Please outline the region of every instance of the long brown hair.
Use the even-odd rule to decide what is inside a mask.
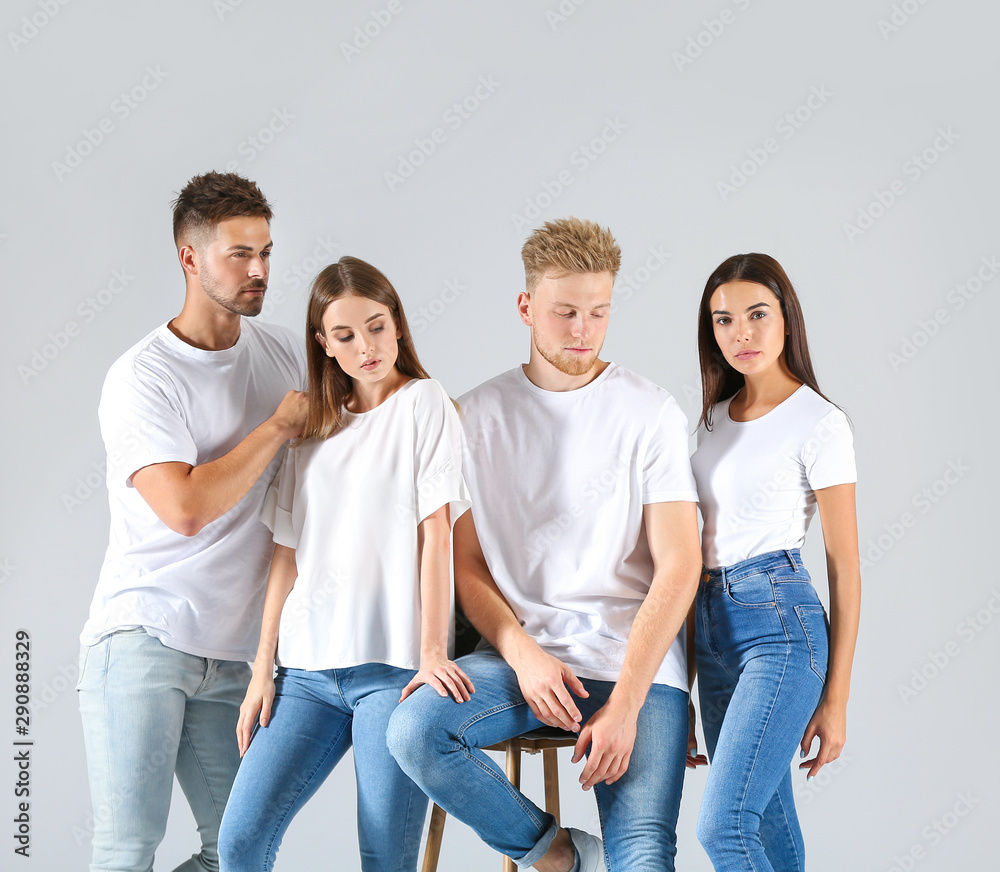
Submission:
[[[417,357],[406,318],[397,292],[384,274],[366,262],[354,257],[344,256],[339,261],[324,268],[313,282],[308,303],[306,333],[308,369],[308,411],[302,439],[326,439],[343,427],[346,404],[353,391],[353,381],[333,358],[327,356],[315,335],[323,332],[322,319],[328,305],[343,296],[352,295],[378,302],[388,308],[394,325],[401,333],[397,341],[398,355],[395,365],[399,371],[412,378],[430,378]]]
[[[819,389],[811,361],[802,311],[792,284],[781,265],[772,257],[758,253],[733,255],[717,267],[707,281],[700,304],[698,328],[698,343],[703,395],[703,406],[699,424],[704,424],[708,430],[712,429],[712,408],[717,403],[733,396],[745,385],[745,378],[726,361],[715,339],[710,300],[717,287],[730,282],[743,281],[762,285],[772,291],[779,301],[785,324],[784,360],[793,376],[826,399]]]

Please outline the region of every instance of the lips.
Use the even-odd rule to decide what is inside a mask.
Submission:
[[[746,361],[754,359],[762,353],[758,351],[746,350],[736,353],[737,360]]]
[[[381,359],[372,359],[364,362],[361,366],[362,370],[369,371],[374,370],[381,363]]]

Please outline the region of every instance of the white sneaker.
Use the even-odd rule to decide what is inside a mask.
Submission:
[[[579,862],[575,869],[579,872],[602,872],[605,868],[603,860],[604,855],[603,844],[599,838],[579,829],[568,827],[567,831],[575,848]]]

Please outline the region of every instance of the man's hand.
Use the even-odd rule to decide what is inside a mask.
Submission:
[[[580,776],[580,783],[585,791],[601,782],[612,784],[627,772],[636,736],[638,713],[621,703],[612,695],[608,702],[593,715],[582,728],[573,753],[572,762],[575,763],[582,759],[589,746],[586,765]]]
[[[285,434],[286,440],[296,438],[301,435],[304,427],[308,410],[308,397],[306,392],[290,390],[286,394],[272,416],[272,420]]]
[[[570,668],[553,656],[545,652],[536,644],[531,641],[510,665],[515,670],[522,695],[535,716],[547,725],[574,732],[579,731],[582,717],[571,694],[581,697],[589,697],[588,693],[579,679]]]

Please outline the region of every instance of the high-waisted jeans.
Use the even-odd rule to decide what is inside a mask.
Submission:
[[[414,872],[428,799],[400,769],[386,747],[386,726],[402,690],[416,672],[378,663],[367,663],[359,666],[315,671],[279,667],[271,720],[266,728],[257,728],[240,767],[218,836],[222,872],[271,870],[283,836],[296,812],[311,798],[348,749],[353,745],[357,790],[358,829],[362,869],[366,872]],[[338,846],[331,841],[329,862],[336,866]],[[331,809],[331,817],[342,816],[341,808]]]
[[[801,872],[804,868],[804,846],[794,806],[790,764],[824,688],[828,654],[828,626],[826,615],[797,550],[770,552],[724,568],[704,571],[696,599],[696,640],[700,709],[711,765],[698,824],[698,836],[718,872]]]

